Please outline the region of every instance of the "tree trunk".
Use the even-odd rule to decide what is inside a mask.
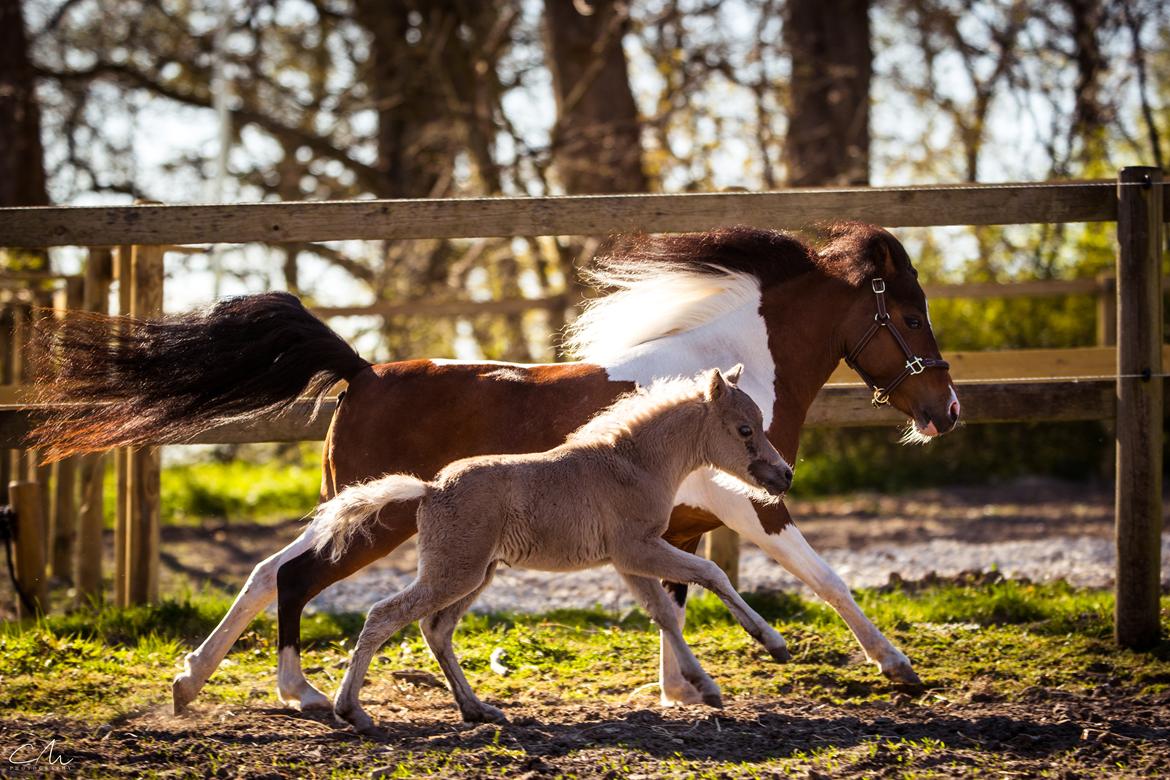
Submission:
[[[378,118],[376,166],[382,175],[381,185],[375,195],[386,198],[419,198],[443,194],[442,181],[447,178],[453,157],[452,129],[442,102],[436,99],[430,73],[436,44],[449,36],[457,19],[445,9],[446,3],[429,3],[424,0],[355,0],[355,18],[371,35],[368,68],[365,78]]]
[[[558,175],[568,193],[577,194],[644,192],[647,188],[647,180],[641,166],[640,124],[630,86],[622,39],[627,23],[626,3],[615,0],[545,0],[546,44],[557,109],[557,119],[553,134],[553,151]],[[591,9],[587,16],[581,12]]]
[[[867,0],[789,0],[783,35],[793,63],[789,95],[788,127],[785,148],[789,185],[800,186],[868,184],[869,178],[869,88],[873,70]]]
[[[1080,163],[1077,175],[1100,175],[1106,162],[1105,129],[1107,118],[1101,95],[1101,80],[1108,66],[1102,52],[1099,37],[1105,15],[1102,0],[1066,0],[1071,19],[1071,34],[1074,44],[1074,56],[1077,68],[1077,80],[1074,92],[1075,104],[1070,140],[1074,145],[1070,158]]]
[[[0,0],[0,206],[31,206],[48,204],[40,130],[40,118],[35,92],[35,77],[28,56],[28,48],[20,0]]]

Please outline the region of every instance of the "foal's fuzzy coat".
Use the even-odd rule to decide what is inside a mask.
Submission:
[[[478,700],[461,672],[450,642],[457,622],[489,582],[498,563],[545,570],[573,570],[611,562],[669,639],[680,660],[684,676],[702,693],[706,704],[720,706],[719,691],[685,644],[667,593],[656,580],[697,583],[716,593],[750,634],[780,661],[789,658],[784,639],[744,603],[715,564],[674,548],[662,539],[680,483],[695,469],[713,467],[759,499],[773,500],[790,486],[792,471],[765,436],[760,408],[736,385],[741,365],[725,376],[716,370],[701,378],[656,383],[649,390],[627,395],[570,436],[565,443],[544,453],[473,457],[450,464],[429,483],[398,473],[346,489],[318,509],[311,529],[319,552],[339,557],[356,534],[367,534],[379,511],[391,502],[419,500],[419,575],[403,592],[377,603],[370,611],[335,702],[336,713],[362,731],[376,731],[356,697],[373,656],[390,635],[420,618],[423,636],[444,672],[466,721],[503,721],[503,712]]]

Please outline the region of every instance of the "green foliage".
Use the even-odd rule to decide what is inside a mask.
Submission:
[[[1069,480],[1097,478],[1112,444],[1100,422],[972,425],[923,446],[898,445],[899,431],[888,429],[810,429],[803,434],[792,493],[799,497],[835,494],[858,490],[893,492],[914,488],[962,484],[977,484],[1017,478],[1021,475],[1047,475]]]
[[[250,522],[263,522],[304,516],[316,506],[320,494],[322,474],[318,444],[312,443],[302,449],[294,462],[278,458],[267,452],[262,452],[254,459],[211,460],[167,466],[162,472],[161,515],[163,524],[196,525],[208,518]],[[107,469],[104,496],[107,525],[112,525],[116,503],[116,483],[113,469]]]

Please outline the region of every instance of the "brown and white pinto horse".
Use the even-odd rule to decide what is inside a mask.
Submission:
[[[634,384],[742,362],[747,366],[740,385],[764,411],[769,437],[789,463],[795,463],[799,433],[812,400],[843,357],[875,388],[875,399],[888,402],[911,418],[907,436],[921,440],[951,431],[960,416],[956,393],[931,331],[924,294],[904,248],[892,235],[874,226],[848,222],[834,226],[815,249],[789,233],[736,227],[706,233],[629,238],[597,266],[597,282],[616,291],[595,300],[575,325],[569,342],[580,362],[545,366],[418,360],[371,366],[288,294],[270,293],[226,300],[206,312],[148,322],[82,316],[66,323],[46,354],[57,369],[45,383],[45,400],[81,403],[103,398],[101,406],[63,406],[32,437],[52,457],[194,435],[224,421],[279,410],[300,394],[322,395],[336,380],[349,380],[325,443],[323,499],[349,484],[388,472],[409,472],[429,480],[448,462],[471,455],[548,450]],[[321,590],[388,553],[415,533],[415,503],[387,507],[373,540],[352,545],[337,562],[318,556],[306,534],[258,565],[222,622],[193,654],[172,687],[176,711],[191,702],[247,625],[279,592],[279,696],[302,707],[329,707],[329,700],[305,679],[299,664],[299,621],[304,605]],[[704,533],[723,523],[764,550],[833,607],[854,632],[868,658],[892,681],[918,682],[910,663],[861,612],[843,581],[806,542],[783,505],[763,506],[722,487],[699,471],[682,485],[665,539],[693,553]],[[660,667],[662,702],[701,702],[701,695],[684,679],[668,643],[663,643]],[[680,622],[685,614],[686,587],[673,587]]]

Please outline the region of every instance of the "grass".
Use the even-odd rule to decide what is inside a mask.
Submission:
[[[955,681],[978,686],[988,695],[1011,697],[1036,684],[1081,691],[1097,684],[1103,671],[1140,693],[1163,693],[1170,682],[1170,651],[1165,645],[1150,655],[1116,650],[1110,641],[1111,594],[1059,585],[1006,582],[976,586],[940,585],[917,593],[862,591],[858,595],[862,607],[913,660],[922,676],[945,687]],[[0,627],[0,713],[11,715],[53,715],[99,722],[168,700],[168,682],[185,654],[213,628],[229,604],[227,596],[203,591],[149,606],[126,609],[96,608]],[[555,690],[563,699],[624,699],[629,691],[656,678],[657,633],[642,612],[614,613],[573,609],[546,613],[470,615],[456,637],[463,666],[482,695],[506,700],[537,688]],[[712,596],[693,597],[688,614],[688,639],[728,696],[801,694],[837,704],[887,700],[894,692],[864,663],[849,631],[827,607],[787,594],[749,596],[750,603],[785,635],[797,659],[787,666],[773,666]],[[232,703],[270,695],[275,657],[275,624],[264,614],[247,631],[207,689],[208,700]],[[333,686],[363,619],[360,615],[315,615],[305,618],[305,667],[319,669],[326,685]],[[414,626],[387,643],[383,659],[391,668],[412,667],[440,674]],[[498,647],[512,673],[503,678],[489,671],[489,658]]]
[[[319,446],[312,442],[299,448],[292,458],[235,459],[228,461],[205,460],[166,466],[161,474],[161,521],[170,525],[199,525],[208,518],[232,521],[269,522],[304,516],[316,506],[321,486],[321,466]],[[106,473],[104,513],[110,528],[114,522],[117,492],[114,469],[110,468]]]

